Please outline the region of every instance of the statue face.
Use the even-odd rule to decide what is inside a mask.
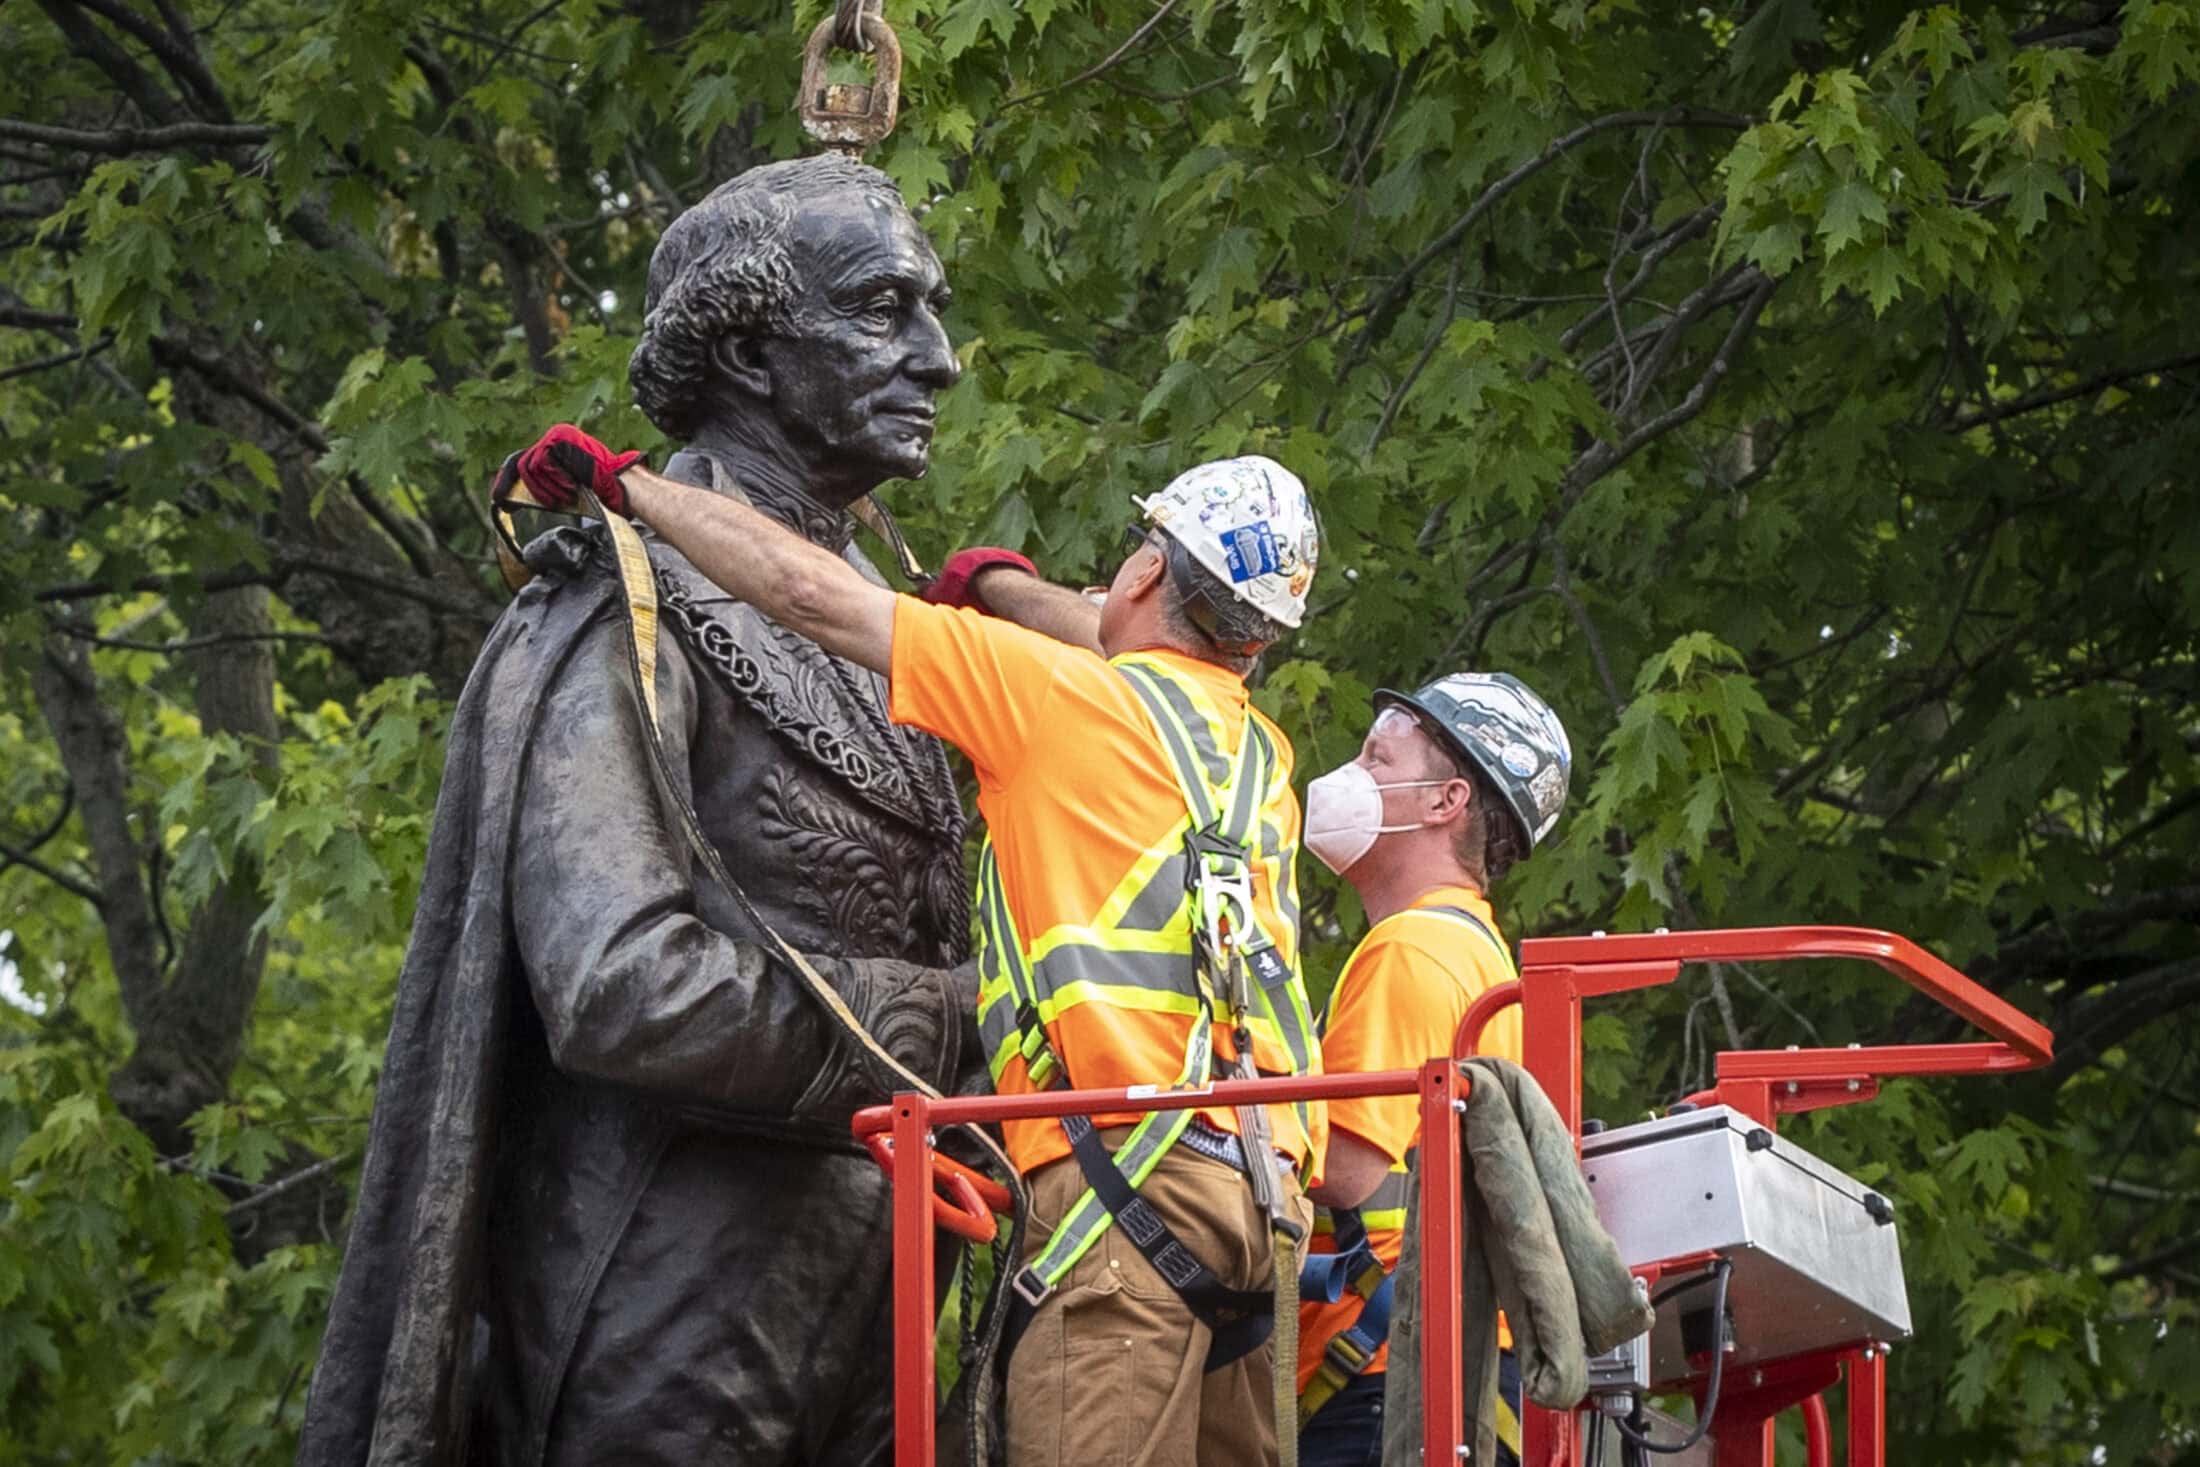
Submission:
[[[792,250],[798,289],[788,332],[756,342],[770,386],[770,410],[787,440],[825,480],[860,481],[865,488],[887,477],[920,477],[927,469],[939,393],[961,375],[940,316],[950,298],[938,258],[909,213],[851,190],[838,190],[804,204],[793,225]]]

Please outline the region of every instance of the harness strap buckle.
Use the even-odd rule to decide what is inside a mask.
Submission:
[[[1346,1376],[1358,1376],[1364,1372],[1373,1358],[1374,1350],[1350,1338],[1356,1331],[1346,1330],[1333,1337],[1325,1348],[1324,1358],[1332,1363]]]
[[[1054,1291],[1054,1286],[1046,1282],[1033,1268],[1025,1266],[1012,1276],[1011,1285],[1013,1292],[1029,1306],[1037,1309]]]

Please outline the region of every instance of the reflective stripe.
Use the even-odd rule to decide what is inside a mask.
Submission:
[[[1010,1060],[1020,1056],[1025,1062],[1028,1081],[1036,1088],[1045,1088],[1062,1076],[1041,1024],[1030,1021],[1038,1012],[1037,996],[1009,908],[989,835],[981,851],[979,879],[982,956],[990,953],[1004,980],[994,991],[990,1007],[995,1016],[993,1032],[1004,1036],[998,1041],[987,1039],[988,1067],[997,1088]],[[981,988],[980,1011],[982,1037],[986,1037],[987,998]]]
[[[1162,835],[1125,876],[1089,925],[1061,924],[1030,941],[1017,934],[990,842],[980,859],[980,1030],[996,1084],[1020,1052],[1036,1085],[1056,1064],[1043,1036],[1024,1032],[1032,1015],[1044,1026],[1085,1002],[1104,1002],[1128,1009],[1191,1016],[1197,1012],[1197,967],[1191,960],[1192,914],[1184,840],[1189,830],[1215,828],[1217,806],[1229,806],[1216,834],[1243,846],[1260,839],[1252,858],[1267,866],[1273,905],[1286,923],[1296,917],[1295,848],[1283,844],[1284,815],[1274,807],[1289,798],[1289,785],[1269,731],[1248,711],[1235,768],[1217,744],[1220,721],[1201,691],[1156,661],[1129,656],[1117,664],[1156,727],[1188,807],[1187,821]],[[1271,931],[1279,916],[1254,911],[1254,920],[1267,947],[1293,954],[1277,982],[1253,985],[1252,1010],[1242,1017],[1259,1046],[1280,1051],[1294,1074],[1309,1071],[1314,1063],[1313,1020],[1297,975],[1295,930]],[[1219,790],[1207,778],[1220,772],[1229,782]]]
[[[1401,1230],[1409,1192],[1409,1174],[1401,1166],[1386,1173],[1369,1197],[1356,1208],[1365,1229],[1369,1232]],[[1320,1235],[1333,1235],[1336,1215],[1330,1208],[1316,1205],[1314,1231]]]
[[[1408,1198],[1408,1175],[1401,1166],[1386,1173],[1374,1190],[1357,1208],[1365,1220],[1368,1213],[1403,1210]],[[1317,1205],[1315,1212],[1318,1231],[1327,1231],[1334,1214],[1331,1209]]]
[[[1168,719],[1182,733],[1210,787],[1222,785],[1232,774],[1224,747],[1224,728],[1219,717],[1198,705],[1205,700],[1156,661],[1133,655],[1118,660],[1116,666],[1126,675],[1150,707],[1157,698],[1167,711]],[[1192,807],[1202,827],[1214,819],[1212,809],[1202,811],[1196,800]],[[1172,767],[1185,767],[1172,758]]]
[[[1262,864],[1270,868],[1271,887],[1280,919],[1295,931],[1299,921],[1299,904],[1296,889],[1296,848],[1285,849],[1279,828],[1264,818],[1260,828],[1260,855]]]
[[[1185,884],[1186,859],[1180,849],[1166,855],[1141,890],[1125,907],[1116,925],[1119,930],[1153,932],[1164,930],[1186,913]],[[1181,841],[1180,830],[1171,832],[1171,838]]]
[[[1050,1289],[1055,1286],[1112,1223],[1113,1217],[1089,1187],[1077,1200],[1030,1267]],[[1147,1112],[1112,1158],[1133,1189],[1140,1185],[1193,1120],[1193,1110]],[[1204,1015],[1196,1024],[1175,1088],[1204,1085],[1211,1063],[1211,1018]]]
[[[1119,663],[1171,754],[1171,764],[1191,812],[1194,830],[1215,830],[1222,839],[1247,850],[1248,868],[1260,858],[1256,843],[1267,823],[1282,856],[1280,824],[1259,821],[1260,814],[1288,795],[1288,783],[1269,737],[1249,707],[1246,713],[1238,763],[1231,780],[1228,816],[1217,826],[1214,814],[1220,792],[1204,787],[1199,772],[1211,773],[1222,764],[1220,719],[1199,706],[1205,700],[1155,662],[1128,658]],[[1255,984],[1256,1002],[1264,1008],[1270,1038],[1281,1037],[1293,1073],[1308,1073],[1314,1061],[1313,1018],[1294,967],[1282,984]],[[1291,1105],[1312,1163],[1312,1128],[1310,1103],[1300,1102]],[[1248,914],[1270,944],[1279,949],[1288,935],[1295,958],[1297,935],[1265,932],[1256,909]],[[1261,1014],[1228,1015],[1259,1038]],[[1295,886],[1295,873],[1271,872],[1271,881],[1282,891],[1278,877]],[[1289,992],[1285,1012],[1278,1012],[1273,995],[1278,989]],[[1179,751],[1197,749],[1201,759],[1196,764]],[[1254,1058],[1247,1054],[1241,1060],[1250,1070]]]

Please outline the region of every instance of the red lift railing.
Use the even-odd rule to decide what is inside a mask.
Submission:
[[[1509,1004],[1521,1004],[1525,1064],[1579,1137],[1582,1000],[1674,981],[1684,963],[1839,958],[1873,962],[1993,1036],[1992,1042],[1723,1052],[1717,1056],[1715,1087],[1692,1099],[1727,1105],[1770,1129],[1779,1115],[1869,1100],[1885,1077],[2013,1072],[2047,1064],[2053,1051],[2050,1031],[1906,938],[1879,930],[1843,927],[1782,927],[1524,940],[1519,980],[1487,992],[1469,1009],[1449,1056],[1410,1070],[1221,1082],[1201,1091],[1091,1090],[935,1099],[909,1092],[858,1113],[852,1126],[890,1173],[894,1189],[896,1467],[933,1467],[935,1414],[934,1224],[985,1242],[995,1235],[990,1209],[1006,1209],[1007,1192],[932,1150],[935,1125],[1382,1095],[1418,1094],[1422,1118],[1419,1165],[1423,1330],[1423,1462],[1459,1461],[1464,1421],[1459,1374],[1459,1117],[1468,1083],[1453,1060],[1470,1054],[1489,1018]],[[1822,1393],[1847,1374],[1849,1467],[1884,1467],[1885,1346],[1860,1342],[1765,1365],[1723,1393],[1712,1432],[1720,1467],[1771,1467],[1773,1417],[1800,1404],[1812,1464],[1830,1461],[1830,1424]],[[1526,1467],[1578,1467],[1584,1445],[1575,1414],[1529,1407],[1522,1413]]]

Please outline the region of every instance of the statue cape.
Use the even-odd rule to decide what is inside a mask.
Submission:
[[[341,1271],[308,1400],[298,1459],[301,1467],[459,1467],[469,1436],[471,1351],[510,1007],[521,982],[511,940],[507,868],[534,710],[583,629],[612,604],[617,582],[605,570],[586,565],[589,537],[561,530],[536,541],[527,554],[543,575],[525,589],[493,627],[464,688],[451,726],[441,790]]]

